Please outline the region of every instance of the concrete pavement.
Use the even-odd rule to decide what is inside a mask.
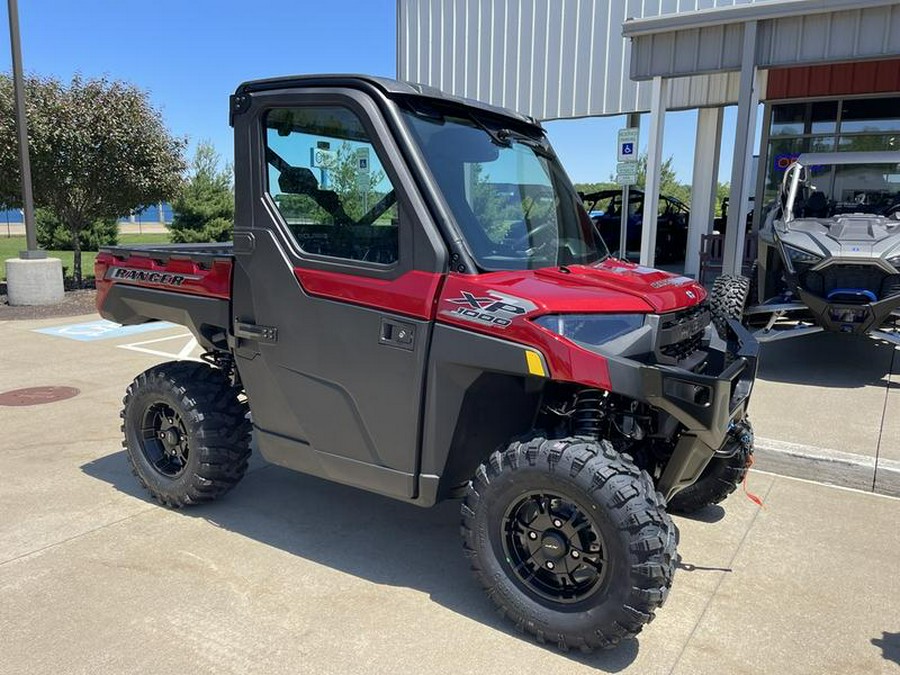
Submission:
[[[0,391],[36,385],[74,386],[83,392],[75,398],[38,406],[0,409],[0,673],[168,673],[357,673],[543,673],[552,672],[710,673],[900,673],[900,535],[900,499],[826,486],[754,471],[748,487],[767,501],[761,510],[740,492],[695,519],[679,518],[681,562],[669,600],[639,638],[610,653],[565,655],[522,639],[497,616],[469,574],[461,552],[456,502],[425,510],[256,462],[242,483],[219,503],[173,513],[149,502],[129,472],[120,444],[118,413],[124,388],[137,373],[171,354],[190,355],[192,345],[181,328],[82,342],[33,330],[97,317],[0,323],[0,341],[7,357],[0,361]],[[820,408],[805,399],[827,399],[827,385],[788,381],[783,369],[759,382],[752,410],[760,436],[805,447],[815,441],[861,452],[877,443],[869,425],[884,423],[881,435],[897,439],[895,422],[877,416],[841,425],[836,414],[810,418],[808,426],[789,427],[786,411],[814,415]],[[875,368],[865,354],[858,386],[845,386],[838,410],[868,413],[877,400],[893,406],[895,374]],[[797,369],[801,353],[782,356]]]
[[[820,333],[762,345],[759,376],[751,405],[751,416],[757,436],[759,467],[780,473],[900,496],[900,354],[893,345],[867,338],[829,333]]]

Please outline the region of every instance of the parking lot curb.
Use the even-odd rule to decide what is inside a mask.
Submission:
[[[754,467],[767,472],[900,497],[900,461],[876,458],[812,446],[756,437],[754,450],[755,462]]]

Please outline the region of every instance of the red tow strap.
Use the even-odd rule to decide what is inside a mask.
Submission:
[[[743,490],[748,499],[764,510],[766,507],[762,499],[757,495],[749,491],[747,487],[747,481],[751,468],[753,465],[755,460],[752,454],[750,454],[747,463],[747,471],[742,482]]]

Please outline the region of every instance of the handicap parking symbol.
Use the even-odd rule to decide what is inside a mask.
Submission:
[[[91,341],[121,337],[173,327],[173,324],[166,322],[153,322],[131,326],[125,326],[106,320],[98,320],[89,322],[79,323],[40,329],[35,332],[62,337],[78,341]]]
[[[630,156],[634,154],[634,143],[628,142],[622,144],[621,154],[624,156]]]

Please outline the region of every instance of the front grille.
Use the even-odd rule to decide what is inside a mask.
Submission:
[[[661,315],[660,328],[667,329],[691,321],[704,314],[708,314],[708,307],[706,303],[701,303],[687,309]]]
[[[819,270],[811,270],[800,273],[800,284],[804,289],[817,296],[824,298],[837,289],[845,289],[864,290],[871,293],[880,300],[900,294],[900,275],[892,275],[877,265],[859,264],[833,264]]]
[[[657,340],[657,356],[661,362],[682,364],[697,354],[703,346],[704,332],[710,321],[710,317],[708,307],[704,302],[688,309],[661,315],[659,325],[659,332]]]
[[[701,348],[702,344],[703,335],[702,331],[682,341],[660,347],[660,353],[669,358],[679,361],[686,359],[692,355]]]

